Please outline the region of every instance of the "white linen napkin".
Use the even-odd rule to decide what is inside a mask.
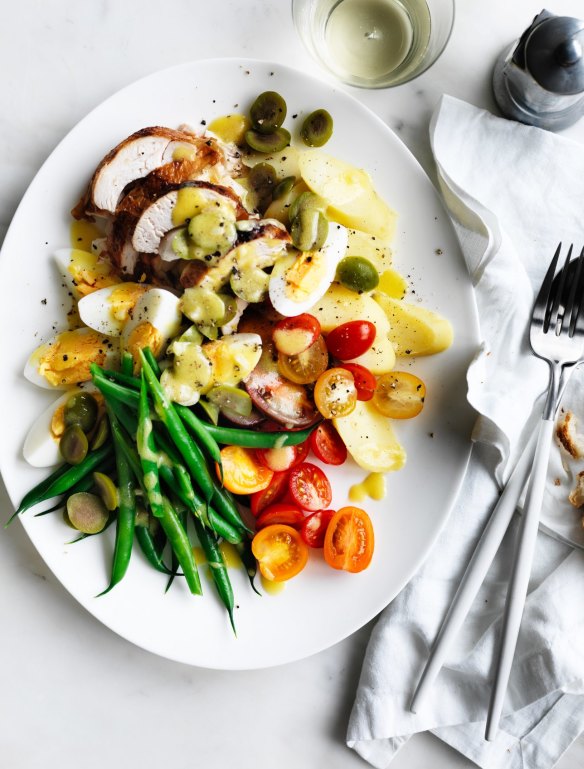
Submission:
[[[584,147],[556,135],[499,118],[450,97],[443,97],[432,120],[431,135],[441,189],[453,218],[476,293],[482,340],[482,349],[468,371],[469,400],[479,414],[473,437],[475,444],[466,478],[450,519],[423,568],[378,619],[368,647],[348,728],[347,743],[375,767],[387,767],[396,753],[413,733],[429,730],[485,769],[549,769],[584,729],[584,553],[540,532],[527,602],[499,734],[495,742],[484,742],[484,725],[490,691],[490,678],[513,551],[514,521],[423,711],[413,715],[408,707],[432,643],[482,529],[528,432],[538,419],[538,396],[547,384],[546,364],[531,355],[526,334],[534,298],[559,241],[584,247]],[[547,527],[577,545],[584,545],[578,512],[566,501],[577,466],[554,447],[543,516]],[[584,366],[575,372],[563,402],[584,422]]]

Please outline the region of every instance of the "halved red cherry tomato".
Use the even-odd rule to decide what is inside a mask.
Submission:
[[[327,419],[349,415],[355,408],[357,397],[357,392],[352,374],[344,368],[336,367],[327,370],[319,376],[314,389],[314,398],[317,410]]]
[[[289,477],[289,488],[291,496],[299,507],[308,511],[315,511],[327,508],[332,499],[332,490],[329,480],[320,468],[312,463],[304,462],[291,470]]]
[[[355,573],[364,570],[369,564],[372,558],[374,547],[374,536],[372,523],[367,513],[359,508],[350,506],[339,509],[332,518],[327,528],[324,541],[324,557],[326,562],[335,569],[340,569]]]
[[[264,489],[253,493],[250,497],[250,506],[252,514],[257,517],[269,506],[280,501],[288,491],[288,472],[274,472],[269,485]]]
[[[331,421],[324,421],[310,434],[310,447],[317,458],[326,464],[335,465],[340,465],[344,463],[347,457],[347,449],[342,439]]]
[[[302,352],[295,355],[287,355],[283,353],[278,353],[278,370],[281,375],[295,384],[309,384],[315,382],[320,374],[325,371],[328,365],[329,357],[326,342],[322,336],[318,336],[314,343]]]
[[[357,392],[357,399],[361,401],[367,401],[372,399],[377,386],[377,381],[374,375],[365,367],[356,363],[344,363],[338,367],[348,370],[353,375]]]
[[[424,382],[416,376],[408,372],[394,371],[383,375],[378,378],[376,391],[373,400],[373,404],[378,411],[385,416],[396,419],[408,419],[417,416],[422,410],[424,405],[426,390]]]
[[[276,323],[272,337],[277,350],[287,356],[296,355],[304,351],[316,341],[321,332],[320,323],[314,316],[307,313],[304,313],[297,316],[284,318]]]
[[[267,579],[273,581],[286,581],[299,573],[305,566],[308,560],[309,548],[295,529],[289,526],[276,524],[264,527],[254,536],[251,546],[253,555],[257,559],[261,574]]]
[[[333,510],[322,510],[313,513],[305,517],[300,528],[300,533],[303,540],[309,547],[320,548],[324,547],[324,541],[327,528],[336,511]]]
[[[261,464],[276,472],[282,472],[288,470],[305,460],[309,450],[308,440],[296,446],[291,446],[268,449],[259,449],[255,452]]]
[[[271,482],[273,475],[273,471],[262,465],[257,461],[254,451],[240,446],[226,446],[220,452],[222,461],[223,479],[223,484],[227,490],[237,494],[250,494],[265,489]],[[221,473],[218,463],[216,467],[217,476],[221,479]]]
[[[364,320],[354,320],[340,325],[333,329],[328,335],[326,339],[326,343],[329,351],[332,355],[342,361],[354,359],[365,353],[372,345],[375,339],[376,333],[376,327],[372,322]]]
[[[276,524],[288,525],[299,530],[306,517],[301,509],[296,505],[283,503],[277,503],[266,508],[256,520],[256,529],[258,531],[266,526]]]

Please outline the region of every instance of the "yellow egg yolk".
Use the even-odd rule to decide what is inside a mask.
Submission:
[[[110,314],[118,321],[124,322],[129,318],[130,314],[139,298],[148,290],[148,286],[129,282],[120,284],[112,291],[108,299],[110,306]]]
[[[59,441],[60,438],[65,430],[64,415],[65,404],[61,404],[55,411],[51,420],[50,429],[51,435],[55,441]]]
[[[112,269],[110,264],[106,262],[100,262],[97,254],[91,253],[78,249],[73,249],[68,270],[71,275],[76,287],[77,292],[81,297],[89,294],[101,288],[119,283],[119,278],[112,273]]]
[[[314,290],[316,286],[320,285],[324,275],[326,264],[326,260],[322,253],[316,251],[300,253],[295,262],[288,270],[285,277],[286,281],[285,290],[287,297],[295,301],[302,301],[310,295]]]
[[[111,343],[107,338],[95,331],[90,330],[86,333],[82,334],[71,331],[65,331],[57,336],[54,343],[43,348],[40,356],[38,368],[39,372],[52,386],[69,385],[87,381],[91,378],[90,369],[90,363],[104,364],[108,347]]]
[[[140,361],[139,350],[149,347],[154,355],[158,356],[162,349],[163,339],[159,331],[148,321],[143,321],[137,325],[129,334],[126,344],[126,350],[131,353],[134,361],[134,370],[136,373],[140,371]]]

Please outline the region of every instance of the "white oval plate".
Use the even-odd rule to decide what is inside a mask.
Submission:
[[[291,69],[266,62],[228,59],[194,62],[151,75],[112,96],[77,125],[47,159],[25,195],[5,239],[0,266],[1,286],[0,325],[4,332],[1,393],[4,409],[0,467],[13,504],[46,474],[25,464],[21,451],[27,428],[54,396],[28,383],[21,374],[31,350],[65,324],[62,290],[51,253],[69,243],[70,212],[98,162],[109,149],[136,129],[155,124],[175,127],[184,122],[197,126],[213,117],[237,111],[246,112],[257,93],[270,89],[279,91],[289,104],[286,124],[296,136],[304,114],[323,106],[334,116],[335,130],[326,150],[369,171],[382,196],[400,213],[395,248],[397,267],[409,276],[413,292],[409,298],[448,315],[455,329],[455,345],[443,355],[405,362],[426,380],[429,396],[422,416],[396,428],[409,456],[406,469],[387,477],[388,493],[384,501],[363,503],[374,521],[377,548],[370,568],[356,576],[327,568],[319,551],[312,551],[308,567],[278,595],[253,593],[243,571],[233,570],[238,637],[233,636],[226,614],[205,577],[203,598],[190,597],[180,579],[165,595],[165,577],[151,569],[136,549],[127,576],[109,595],[95,597],[107,585],[114,531],[69,546],[65,542],[72,538],[59,513],[35,518],[32,510],[20,518],[35,547],[65,588],[95,617],[129,641],[164,657],[209,668],[244,669],[266,667],[299,659],[334,644],[362,626],[388,604],[418,569],[447,519],[469,459],[471,416],[466,400],[466,368],[476,348],[478,336],[472,290],[450,221],[431,183],[408,150],[382,121],[346,93]],[[327,469],[334,488],[333,508],[346,504],[348,487],[365,474],[349,462],[341,468]]]

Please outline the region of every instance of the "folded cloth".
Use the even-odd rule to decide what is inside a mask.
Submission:
[[[370,639],[348,728],[347,743],[375,767],[385,767],[413,733],[429,730],[482,767],[490,769],[549,769],[584,729],[584,552],[539,532],[531,582],[499,734],[493,742],[483,740],[493,664],[512,559],[516,521],[512,525],[425,707],[416,715],[409,711],[410,700],[441,622],[503,483],[541,412],[541,394],[547,383],[546,365],[530,353],[527,331],[534,298],[559,241],[583,247],[582,204],[584,192],[584,147],[559,136],[499,118],[450,97],[443,97],[432,120],[431,136],[441,189],[448,204],[475,289],[482,340],[481,350],[468,371],[468,399],[479,415],[473,435],[475,441],[467,475],[448,523],[422,569],[379,618]],[[551,526],[568,495],[575,470],[555,446],[545,506]],[[584,366],[575,372],[564,400],[584,422]],[[579,545],[580,515],[568,502],[562,508],[571,521],[559,535]]]

